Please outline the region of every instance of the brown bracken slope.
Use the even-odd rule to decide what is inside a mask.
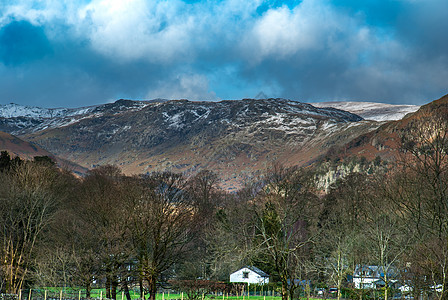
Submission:
[[[394,160],[398,158],[400,148],[402,143],[402,136],[407,134],[413,128],[417,128],[427,126],[428,122],[432,121],[438,116],[448,118],[448,94],[439,99],[422,106],[417,112],[406,115],[402,120],[388,122],[373,131],[360,135],[348,143],[340,147],[334,148],[327,153],[325,157],[332,159],[337,158],[342,159],[355,156],[363,156],[370,160],[378,156],[386,160]]]
[[[24,159],[32,159],[36,156],[44,156],[55,157],[51,153],[34,144],[25,141],[19,138],[7,133],[0,131],[0,150],[3,151],[5,150],[9,152],[11,156],[18,156]]]
[[[57,157],[51,153],[36,145],[32,143],[23,140],[17,137],[7,133],[0,131],[0,151],[8,151],[11,156],[14,157],[18,156],[19,157],[26,160],[32,160],[36,156],[47,156],[51,158],[62,168],[72,171],[76,174],[83,174],[87,172],[87,169],[80,166],[70,161]]]

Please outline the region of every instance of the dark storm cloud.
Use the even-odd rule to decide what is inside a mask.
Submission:
[[[140,99],[144,98],[235,99],[255,96],[260,90],[273,97],[285,97],[305,101],[328,100],[361,100],[420,104],[439,97],[448,91],[448,39],[444,31],[448,26],[448,2],[440,0],[415,1],[405,0],[366,1],[344,0],[264,1],[260,0],[242,1],[235,0],[217,1],[157,1],[133,0],[128,2],[95,0],[79,2],[65,1],[16,1],[0,4],[0,103],[14,102],[42,106],[76,106],[102,103],[120,98]]]
[[[350,100],[379,101],[393,103],[412,103],[421,104],[437,98],[448,92],[448,72],[447,47],[448,39],[444,32],[448,25],[448,3],[440,1],[334,1],[323,10],[303,6],[291,11],[285,11],[269,22],[266,15],[259,20],[271,26],[264,26],[275,31],[275,24],[287,17],[300,28],[300,21],[295,21],[295,15],[313,24],[312,29],[307,32],[305,25],[297,35],[290,34],[279,40],[256,65],[246,65],[241,75],[256,81],[263,77],[264,81],[279,86],[281,97],[308,101],[331,100]],[[282,53],[282,44],[291,43],[298,39],[304,39],[293,50]],[[316,39],[307,46],[306,33]],[[319,21],[325,20],[331,26],[322,26]],[[263,41],[257,45],[261,50],[267,42]]]
[[[82,106],[102,103],[120,98],[144,98],[147,92],[148,82],[154,82],[167,75],[161,65],[155,65],[139,59],[122,65],[112,58],[102,55],[91,49],[86,41],[77,41],[65,38],[52,43],[51,47],[44,35],[29,38],[26,44],[22,39],[1,53],[5,65],[1,69],[5,75],[0,83],[0,98],[8,102],[16,102],[21,103],[20,99],[25,99],[29,105],[43,105],[52,107],[59,106]],[[26,33],[22,37],[27,37]]]
[[[30,62],[26,65],[22,64],[7,68],[8,74],[0,84],[0,99],[8,99],[8,102],[16,102],[20,103],[20,99],[26,99],[30,105],[44,105],[49,107],[66,106],[74,107],[92,105],[123,98],[141,99],[145,97],[149,83],[154,82],[166,76],[165,70],[158,65],[154,65],[144,61],[135,61],[124,64],[118,63],[110,58],[99,54],[84,45],[66,41],[66,43],[53,45],[54,51],[52,56]]]

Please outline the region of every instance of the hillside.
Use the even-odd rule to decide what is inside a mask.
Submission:
[[[439,117],[447,119],[448,113],[448,94],[441,98],[420,107],[416,112],[408,114],[401,120],[387,122],[373,131],[363,134],[344,145],[335,149],[326,156],[329,158],[339,158],[358,157],[363,156],[370,160],[378,156],[386,160],[396,160],[400,154],[399,149],[401,146],[402,137],[409,134],[412,130],[416,129],[427,130],[428,123],[434,123]],[[430,126],[435,126],[435,123]]]
[[[87,172],[87,168],[82,167],[77,164],[62,158],[60,158],[38,146],[32,143],[27,142],[17,137],[7,133],[0,131],[0,151],[8,151],[12,157],[18,156],[23,159],[29,160],[33,160],[34,156],[46,156],[50,157],[62,168],[72,171],[77,174],[81,175]]]
[[[383,103],[365,102],[346,102],[337,101],[333,102],[326,102],[310,103],[314,106],[323,108],[326,107],[330,107],[351,112],[360,116],[366,120],[381,121],[379,122],[385,121],[400,120],[408,114],[416,111],[421,107],[416,105],[395,105]]]
[[[220,174],[223,186],[228,188],[235,187],[274,162],[289,164],[307,165],[324,153],[332,146],[343,144],[354,138],[379,126],[378,122],[366,121],[354,114],[332,108],[317,108],[308,104],[282,99],[245,99],[216,102],[195,102],[184,100],[160,101],[142,101],[120,100],[113,103],[70,111],[53,117],[15,113],[12,117],[0,119],[0,128],[18,134],[23,138],[37,144],[58,156],[89,168],[105,164],[115,164],[121,167],[126,174],[133,174],[164,170],[192,173],[205,168],[213,170]]]
[[[0,131],[0,150],[2,151],[6,150],[13,156],[18,156],[24,159],[33,159],[34,156],[47,156],[54,157],[51,153],[45,150],[40,147],[25,141],[19,138],[7,133]]]

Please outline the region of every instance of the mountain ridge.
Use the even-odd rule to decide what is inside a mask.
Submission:
[[[292,164],[307,164],[328,148],[326,143],[339,143],[353,136],[356,128],[362,128],[363,132],[377,126],[376,122],[364,121],[360,117],[351,113],[332,108],[317,108],[309,104],[283,99],[274,99],[258,99],[226,100],[217,102],[178,100],[146,102],[123,100],[97,107],[83,115],[59,117],[47,119],[35,125],[18,129],[20,137],[37,144],[60,157],[73,161],[89,168],[104,164],[115,164],[122,168],[125,173],[132,174],[166,170],[188,173],[193,173],[201,169],[211,169],[222,174],[223,185],[235,186],[237,181],[242,181],[276,161]],[[3,124],[14,120],[5,118]]]
[[[374,130],[360,135],[348,143],[339,147],[336,149],[332,149],[331,153],[326,154],[327,158],[333,158],[344,159],[353,156],[363,156],[368,159],[371,160],[378,156],[385,160],[394,160],[399,159],[402,140],[403,135],[407,134],[412,127],[419,127],[423,130],[427,123],[436,122],[437,116],[442,119],[448,117],[448,94],[421,106],[417,111],[405,115],[402,119],[386,122]]]
[[[262,99],[223,100],[219,102],[157,99],[150,101],[127,100],[121,99],[114,102],[87,108],[80,108],[51,117],[47,115],[31,117],[24,114],[8,118],[2,117],[0,109],[0,130],[10,130],[26,140],[34,143],[65,159],[71,160],[87,168],[108,164],[118,165],[127,174],[134,174],[167,170],[192,174],[202,169],[210,169],[220,174],[222,186],[229,189],[241,187],[245,179],[255,176],[271,164],[277,162],[287,165],[309,165],[332,148],[346,144],[362,134],[374,130],[386,122],[367,121],[355,114],[332,107],[320,108],[306,103],[278,98]]]
[[[380,121],[388,121],[399,120],[406,116],[407,114],[412,113],[418,110],[421,107],[417,105],[411,105],[395,104],[395,105],[383,103],[368,102],[337,101],[327,102],[310,103],[317,107],[331,107],[351,112],[360,116],[367,120]]]

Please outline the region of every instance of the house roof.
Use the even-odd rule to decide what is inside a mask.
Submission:
[[[245,268],[246,268],[258,274],[259,276],[264,277],[269,277],[269,275],[260,269],[254,266],[246,266],[242,268],[232,273],[232,274],[237,272]]]
[[[254,266],[247,266],[245,267],[251,270],[259,275],[263,277],[269,277],[269,275],[260,269]]]
[[[354,277],[367,277],[376,278],[383,277],[385,272],[384,268],[380,266],[370,265],[357,265],[354,272]],[[387,269],[387,275],[390,277],[394,277],[398,274],[394,267],[391,267]],[[370,274],[368,275],[361,275],[362,270],[363,271],[371,271],[369,272]]]

